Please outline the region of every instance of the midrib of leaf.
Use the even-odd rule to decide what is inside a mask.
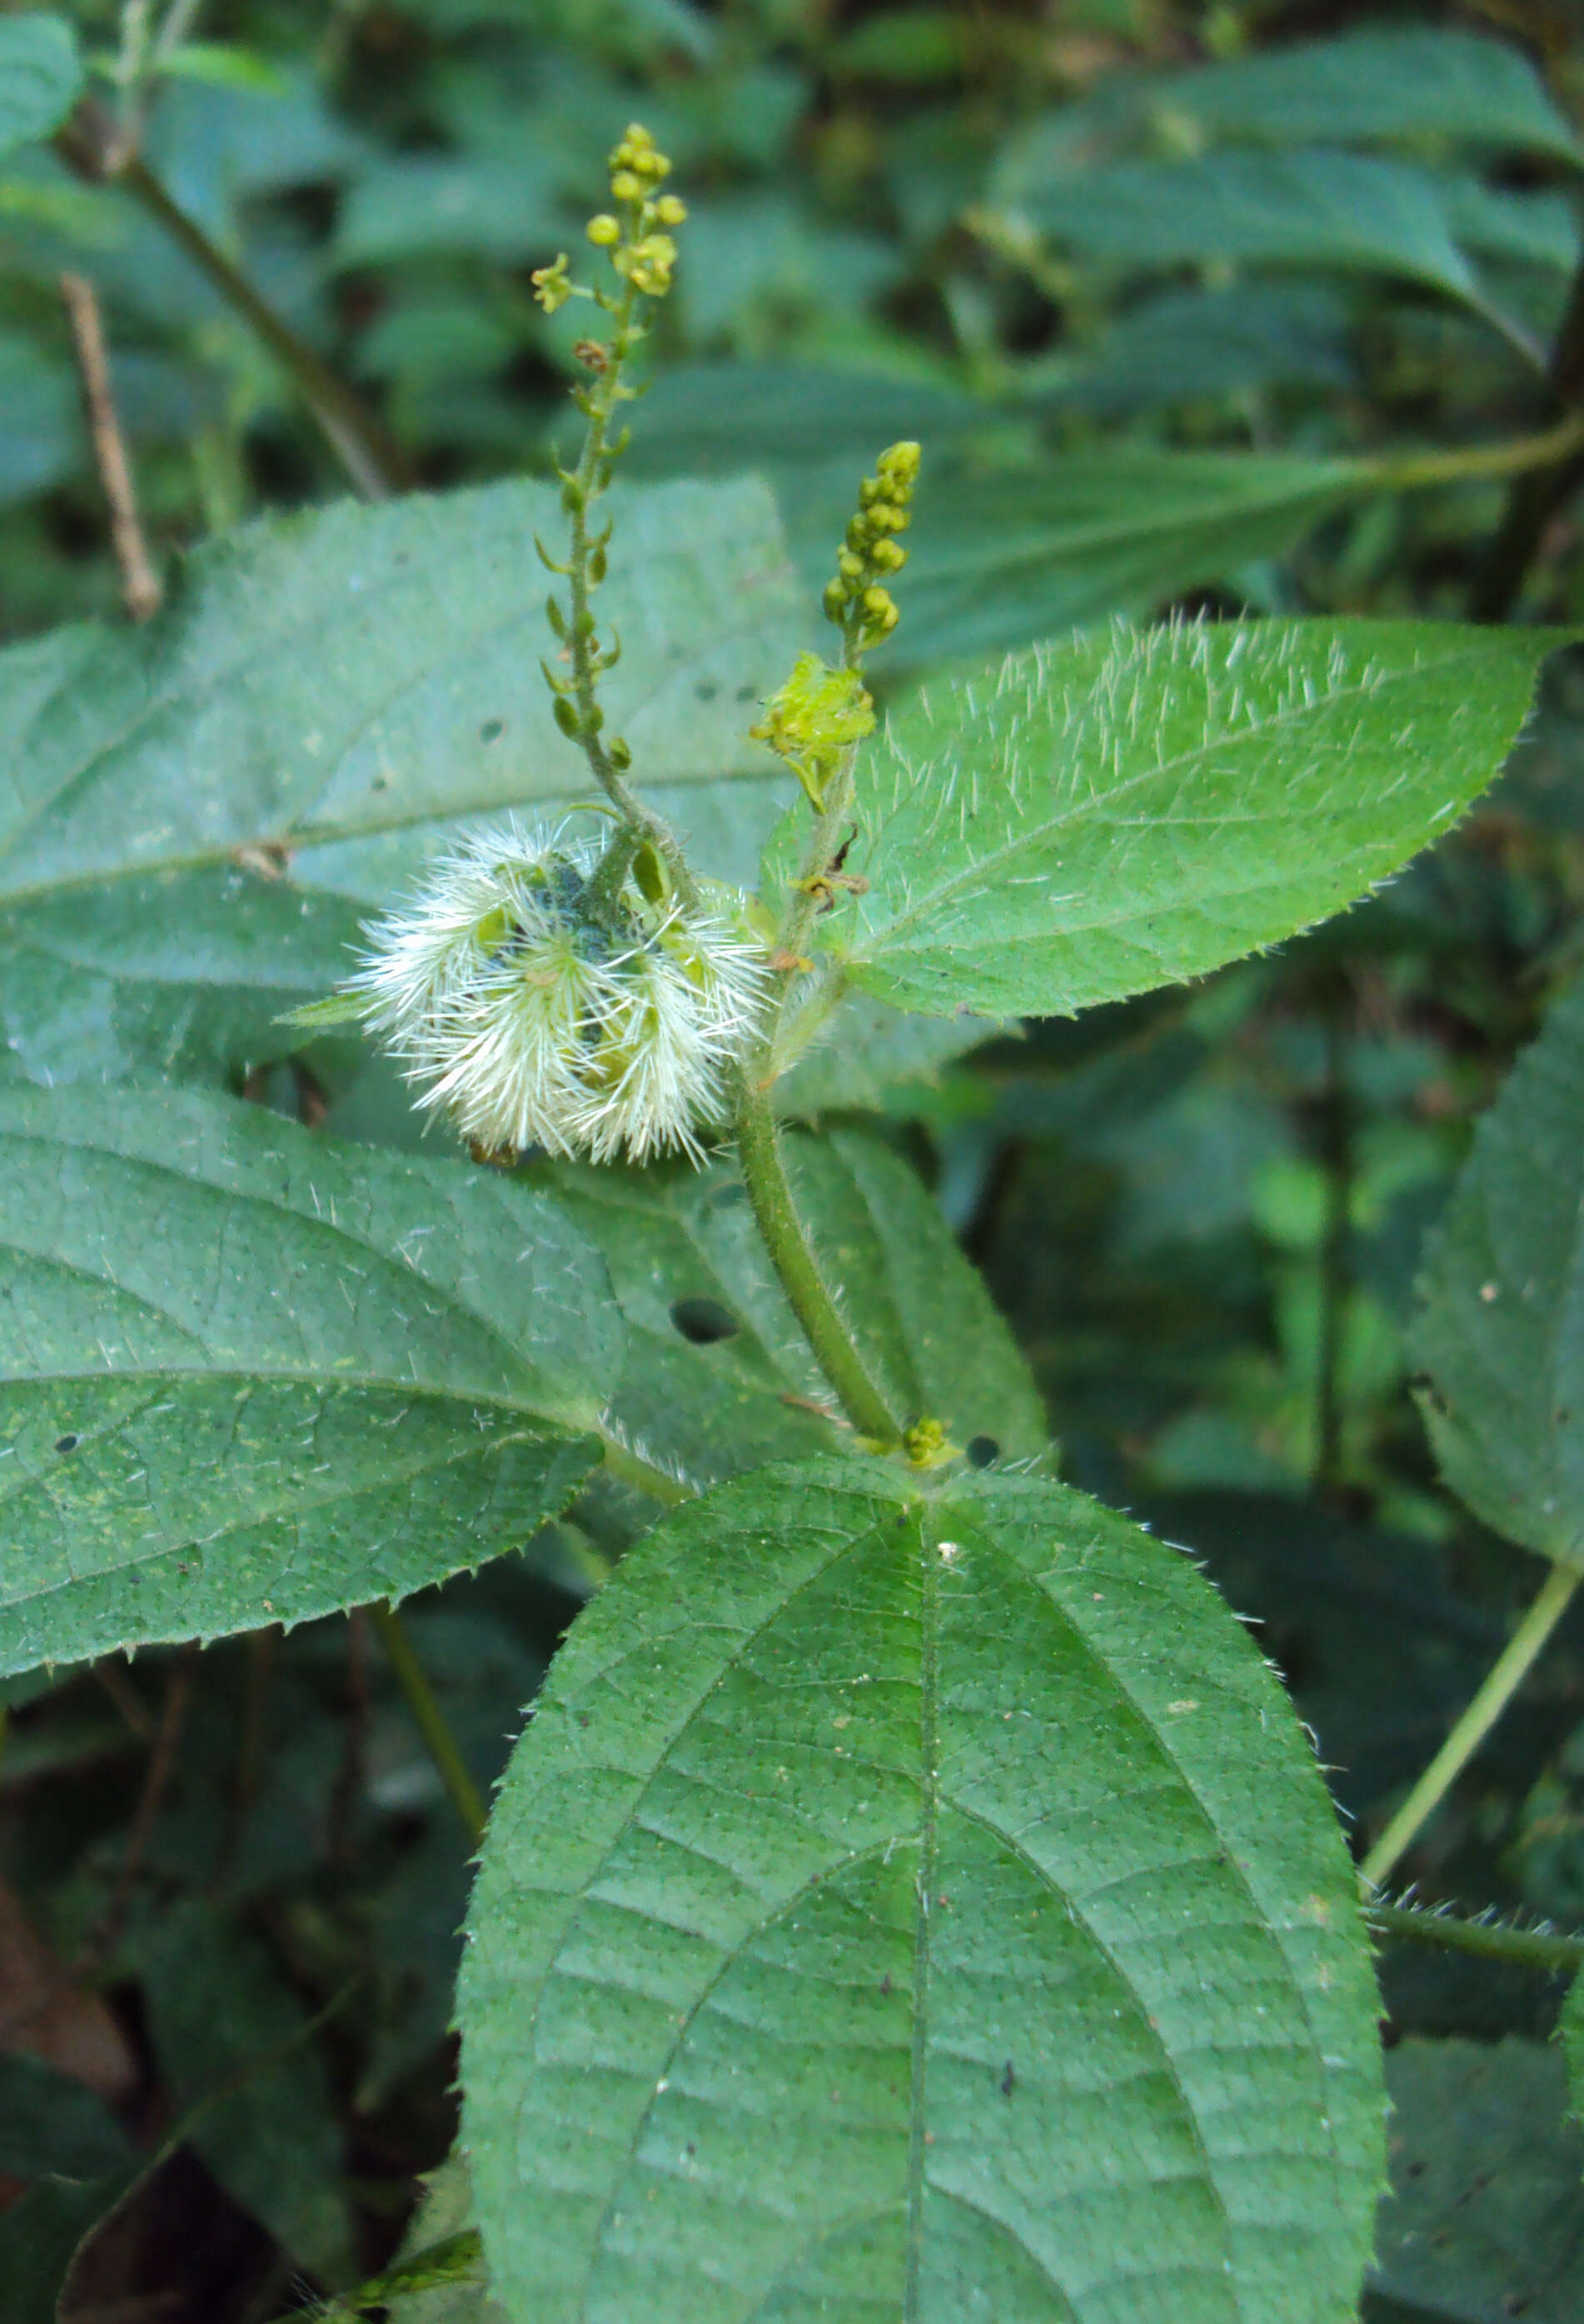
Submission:
[[[916,1517],[912,1529],[916,1537],[920,1582],[920,1648],[919,1739],[921,1823],[915,1924],[911,2039],[911,2106],[907,2169],[907,2276],[904,2304],[905,2324],[918,2324],[922,2259],[925,2166],[925,2098],[927,2061],[930,1957],[928,1915],[937,1862],[936,1789],[938,1779],[938,1546],[923,1523]]]
[[[493,808],[413,808],[399,814],[303,826],[300,817],[313,807],[308,799],[282,827],[187,854],[143,857],[112,870],[14,886],[0,885],[0,911],[83,887],[161,872],[199,869],[235,860],[237,847],[248,844],[290,848],[325,844],[408,829],[446,816],[488,812],[511,813],[510,805]],[[99,740],[89,757],[64,772],[59,787],[35,801],[24,815],[0,835],[0,883],[4,883],[5,861],[54,812],[67,808],[81,785],[171,707],[189,705],[197,711],[245,670],[288,650],[300,638],[316,638],[323,625],[321,617],[282,625],[261,644],[250,632],[245,650],[199,686],[171,687],[139,706],[138,713],[110,736]],[[391,687],[348,731],[338,753],[343,761],[373,724],[389,715],[393,706],[432,680],[444,658]],[[524,625],[520,610],[493,623],[469,627],[463,644],[468,652],[498,641]],[[651,684],[622,715],[632,722],[655,700],[662,687]],[[30,724],[34,725],[55,706],[65,688],[63,684],[40,701]],[[377,612],[399,580],[390,579],[361,603]],[[751,634],[748,622],[712,632],[710,642]],[[586,788],[575,762],[567,762],[567,794]],[[664,672],[667,685],[697,660],[686,656]],[[744,767],[726,779],[761,779],[772,770]],[[81,682],[78,670],[66,674],[74,685]],[[537,798],[520,803],[530,809],[542,803]],[[323,781],[334,779],[333,764]]]
[[[1415,663],[1412,669],[1383,673],[1372,685],[1365,682],[1326,691],[1314,701],[1293,705],[1241,734],[1223,736],[1147,765],[1103,791],[1070,802],[1039,824],[1020,825],[1015,835],[926,890],[846,953],[848,961],[862,963],[896,935],[954,895],[1016,860],[1033,844],[1043,842],[1075,820],[1122,798],[1142,784],[1193,770],[1208,759],[1263,743],[1290,722],[1355,700],[1376,699],[1389,687],[1411,682],[1468,664],[1468,651],[1459,658]],[[884,835],[884,822],[878,826],[877,835]]]
[[[448,1312],[465,1318],[505,1355],[510,1372],[516,1372],[525,1360],[523,1352],[493,1319],[466,1305],[412,1264],[399,1266],[388,1252],[331,1219],[312,1216],[262,1192],[238,1193],[145,1156],[128,1155],[85,1138],[74,1140],[68,1151],[94,1153],[115,1163],[124,1173],[195,1187],[231,1211],[236,1205],[270,1211],[290,1221],[307,1235],[334,1238],[376,1263],[389,1283],[405,1286],[409,1279],[443,1301]],[[585,1431],[594,1425],[585,1407],[557,1403],[547,1379],[544,1397],[530,1404],[520,1388],[482,1390],[437,1388],[432,1391],[456,1400],[489,1401],[531,1416]],[[140,1293],[125,1291],[115,1280],[56,1254],[36,1251],[7,1236],[0,1238],[0,1248],[135,1302],[191,1340],[190,1328]],[[279,1362],[260,1366],[250,1377],[292,1379],[414,1389],[419,1383],[349,1369],[331,1371],[306,1361],[299,1367]],[[0,1130],[0,1141],[60,1149],[60,1139],[8,1127]],[[135,1378],[140,1368],[107,1368],[102,1372],[51,1371],[39,1377],[94,1379]],[[227,1366],[166,1367],[170,1379],[226,1377]],[[527,1360],[537,1371],[530,1351]]]

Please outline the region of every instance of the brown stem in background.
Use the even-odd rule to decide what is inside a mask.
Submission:
[[[1335,1494],[1341,1483],[1342,1403],[1340,1376],[1350,1279],[1350,1211],[1353,1168],[1351,1106],[1348,1070],[1349,989],[1340,974],[1329,983],[1324,1001],[1325,1068],[1320,1132],[1325,1193],[1325,1210],[1320,1254],[1320,1302],[1313,1489],[1321,1496]]]
[[[1584,449],[1576,447],[1552,463],[1514,478],[1503,516],[1478,576],[1469,606],[1473,620],[1497,623],[1509,618],[1549,523],[1584,483]],[[1559,415],[1584,410],[1584,263],[1579,263],[1547,368],[1551,401]]]
[[[333,1867],[345,1873],[350,1861],[353,1815],[364,1780],[370,1701],[368,1662],[368,1620],[364,1609],[352,1609],[347,1615],[347,1683],[342,1759],[332,1789],[327,1821],[327,1853]]]
[[[359,395],[281,318],[194,219],[182,210],[137,153],[129,151],[112,120],[93,99],[82,100],[54,140],[56,150],[77,173],[92,182],[117,182],[158,222],[293,377],[355,489],[366,500],[383,500],[406,481],[405,461],[399,448]]]
[[[65,272],[60,277],[60,290],[70,326],[87,429],[98,475],[109,512],[111,540],[128,614],[134,622],[146,620],[159,609],[163,598],[162,586],[150,560],[137,512],[134,488],[114,402],[98,302],[92,284],[79,273]]]
[[[185,1648],[171,1664],[168,1675],[159,1726],[110,1903],[74,1967],[77,1976],[91,1975],[109,1958],[119,1940],[173,1767],[194,1678],[194,1650]]]

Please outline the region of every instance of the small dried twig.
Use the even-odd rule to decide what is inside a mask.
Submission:
[[[127,612],[134,622],[145,621],[158,610],[164,597],[161,585],[149,558],[138,515],[131,473],[113,399],[98,302],[91,282],[79,274],[66,272],[59,281],[72,334],[86,418],[99,479],[109,512],[111,538]]]

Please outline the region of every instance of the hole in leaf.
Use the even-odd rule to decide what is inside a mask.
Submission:
[[[482,744],[488,745],[499,740],[505,731],[505,721],[501,718],[491,718],[481,724],[479,731],[479,740]]]
[[[998,1441],[989,1435],[981,1434],[970,1439],[965,1448],[965,1455],[972,1467],[980,1470],[989,1469],[1000,1456],[1000,1447]]]
[[[57,1453],[67,1454],[77,1449],[80,1440],[77,1433],[68,1433],[56,1440],[54,1447]]]
[[[719,1302],[705,1296],[687,1296],[675,1302],[670,1310],[672,1321],[681,1335],[694,1344],[708,1345],[734,1337],[741,1328],[738,1319]]]

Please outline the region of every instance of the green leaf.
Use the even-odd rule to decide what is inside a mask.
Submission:
[[[21,2052],[0,2052],[0,2173],[26,2181],[48,2174],[86,2181],[117,2171],[132,2155],[130,2142],[103,2101],[84,2085],[33,2056]]]
[[[1574,2127],[1584,2131],[1584,1977],[1575,1976],[1564,2000],[1558,2027],[1558,2036],[1563,2054],[1568,2086],[1570,2118]]]
[[[41,2178],[0,2216],[0,2278],[5,2284],[7,2324],[58,2324],[60,2296],[69,2281],[79,2255],[151,2167],[149,2158],[139,2154],[107,2174],[87,2181],[52,2176]]]
[[[191,2116],[181,2134],[228,2191],[266,2227],[295,2259],[323,2275],[344,2275],[350,2256],[340,2135],[323,2061],[313,2042],[309,2023],[262,1941],[214,1904],[192,1898],[166,1909],[131,1949],[148,2006],[152,2043],[175,2113]]]
[[[0,440],[0,504],[19,501],[53,485],[76,469],[84,450],[79,400],[66,364],[49,356],[30,338],[9,336],[0,339],[0,398],[5,412],[5,428]],[[6,21],[0,17],[0,36]]]
[[[1461,2324],[1574,2324],[1584,2297],[1584,2136],[1562,2121],[1566,2095],[1562,2061],[1552,2048],[1513,2037],[1491,2043],[1410,2037],[1388,2054],[1386,2075],[1392,2099],[1392,2191],[1380,2214],[1377,2283],[1383,2292]]]
[[[512,157],[401,156],[375,164],[355,180],[344,199],[330,257],[334,266],[348,268],[435,254],[472,254],[509,263],[552,254],[555,239],[568,240],[566,221],[553,196],[551,171],[531,152]]]
[[[871,467],[878,449],[900,438],[916,438],[934,447],[988,430],[1005,431],[1008,420],[998,407],[938,383],[813,364],[717,362],[665,365],[644,399],[628,461],[634,475],[781,473],[838,461],[847,464],[846,503],[826,550],[830,557],[854,500],[858,479]]]
[[[465,2157],[458,2151],[425,2180],[422,2200],[391,2273],[398,2275],[405,2265],[456,2237],[476,2232],[470,2180]],[[390,2324],[511,2324],[504,2311],[490,2296],[481,2253],[465,2280],[398,2292],[389,2302]]]
[[[888,1093],[901,1084],[937,1084],[942,1068],[1007,1029],[992,1021],[964,1015],[945,1019],[898,1011],[860,994],[844,1001],[831,1028],[774,1086],[776,1108],[784,1116],[810,1119],[827,1112],[882,1108]]]
[[[83,71],[73,30],[63,18],[41,12],[0,17],[0,152],[51,134],[76,102],[83,86]]]
[[[1104,78],[1089,97],[1039,117],[1010,141],[998,161],[990,190],[997,203],[1019,207],[1045,184],[1123,153],[1168,150],[1189,154],[1217,140],[1268,146],[1367,143],[1431,138],[1478,148],[1525,152],[1578,163],[1578,140],[1525,54],[1514,45],[1454,29],[1419,25],[1375,28],[1322,42],[1294,42],[1183,72]]]
[[[1449,825],[1497,771],[1528,707],[1536,666],[1557,635],[1405,623],[1308,622],[1192,625],[1076,639],[922,691],[870,746],[860,769],[860,839],[847,860],[871,889],[824,918],[821,932],[861,987],[899,1008],[1054,1015],[1198,974],[1326,917],[1382,881]],[[785,874],[775,857],[766,866],[767,893]]]
[[[565,1504],[600,1454],[594,1429],[620,1360],[620,1330],[599,1260],[551,1199],[489,1173],[318,1139],[262,1110],[182,1091],[51,1092],[0,1089],[0,1477],[7,1548],[0,1600],[0,1671],[149,1642],[298,1620],[381,1596],[398,1597],[522,1541]]]
[[[1326,41],[1295,42],[1151,82],[1147,99],[1156,117],[1211,137],[1246,138],[1266,144],[1389,141],[1428,136],[1578,161],[1578,142],[1527,56],[1515,45],[1455,29],[1423,25],[1372,29]]]
[[[1054,457],[1031,473],[926,478],[908,567],[898,590],[903,617],[889,653],[893,663],[916,667],[1061,635],[1075,625],[1119,613],[1152,612],[1190,588],[1225,579],[1253,559],[1284,553],[1322,516],[1369,487],[1362,465],[1291,455],[1242,455],[1108,447],[1101,451]],[[829,561],[829,540],[820,561],[803,558],[812,582]],[[804,525],[788,513],[800,555],[807,537]]]
[[[1085,255],[1159,270],[1215,261],[1383,272],[1433,286],[1478,305],[1478,283],[1453,238],[1434,176],[1407,164],[1324,148],[1294,152],[1218,152],[1179,161],[1120,162],[1034,188],[1024,198],[1029,217],[1057,242]]]
[[[1345,1850],[1306,1741],[1257,1650],[1183,1556],[1070,1489],[1003,1474],[950,1481],[933,1498],[893,1468],[851,1460],[773,1469],[728,1484],[651,1534],[572,1630],[498,1798],[472,1909],[460,1995],[467,2142],[491,2279],[508,2310],[543,2324],[692,2324],[751,2315],[828,2324],[1144,2317],[1182,2324],[1336,2324],[1356,2297],[1383,2160],[1375,1996]]]
[[[1094,350],[1075,360],[1041,402],[1112,415],[1257,391],[1293,383],[1335,390],[1355,384],[1358,368],[1351,351],[1349,308],[1336,288],[1325,284],[1255,277],[1215,287],[1171,288],[1138,300],[1112,320]]]
[[[553,550],[565,524],[551,487],[514,483],[373,508],[343,506],[253,525],[198,552],[163,613],[140,629],[96,624],[69,629],[0,653],[0,715],[12,755],[0,796],[0,1028],[37,1078],[101,1080],[134,1064],[192,1073],[284,1055],[293,1044],[272,1019],[344,974],[358,905],[381,902],[469,816],[513,807],[555,819],[592,788],[583,757],[556,729],[537,661],[557,651],[542,611],[548,580],[532,548],[536,530]],[[690,831],[704,869],[726,875],[749,864],[788,786],[744,730],[805,640],[805,622],[767,493],[746,482],[627,488],[601,613],[621,632],[624,656],[608,681],[608,708],[658,806]]]
[[[761,1247],[735,1165],[723,1161],[706,1170],[608,1171],[547,1167],[536,1172],[604,1258],[627,1335],[627,1364],[611,1401],[612,1420],[646,1458],[701,1484],[783,1455],[828,1449],[845,1432]],[[1040,1453],[1049,1438],[1037,1395],[1010,1336],[917,1176],[876,1136],[844,1129],[820,1138],[791,1135],[786,1156],[797,1206],[864,1354],[907,1416],[937,1416],[959,1445],[979,1438],[1009,1459]]]
[[[1422,1407],[1444,1477],[1472,1509],[1506,1536],[1556,1560],[1584,1563],[1584,1346],[1578,1329],[1584,1267],[1584,982],[1555,1001],[1542,1035],[1520,1058],[1499,1098],[1479,1124],[1471,1155],[1430,1249],[1412,1341],[1413,1357],[1432,1377]]]

